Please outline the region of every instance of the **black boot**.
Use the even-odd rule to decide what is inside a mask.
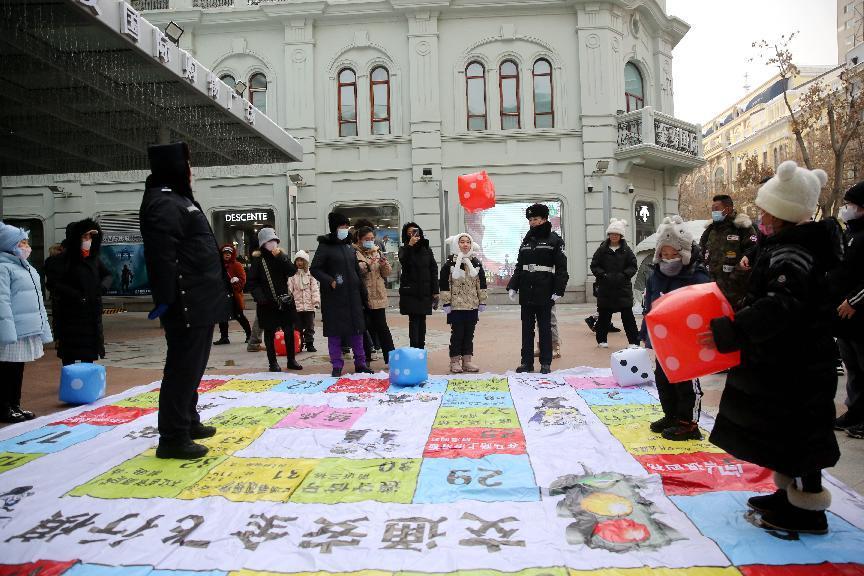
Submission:
[[[269,365],[268,372],[282,372],[282,370],[278,363],[273,363]]]
[[[748,499],[747,503],[750,508],[761,513],[767,513],[779,510],[788,505],[787,492],[785,489],[779,489],[772,494],[760,496],[755,496]]]
[[[534,366],[532,365],[521,364],[516,368],[516,372],[519,373],[527,373],[534,372]]]
[[[190,436],[192,440],[196,440],[208,438],[213,437],[216,433],[217,429],[215,428],[217,427],[200,424],[196,426],[193,426],[190,430]]]
[[[0,407],[0,423],[18,423],[26,421],[27,419],[23,414],[19,412],[14,410],[11,407],[3,405],[5,406]]]
[[[692,422],[678,421],[670,427],[665,429],[661,434],[664,439],[675,441],[702,440],[702,435],[696,422]]]
[[[169,442],[163,443],[161,439],[156,451],[157,458],[166,459],[179,459],[192,460],[200,458],[206,455],[210,449],[205,446],[201,445],[188,440],[179,443]]]
[[[541,364],[541,374],[550,374],[551,372],[551,366],[547,364]]]
[[[787,497],[779,508],[761,513],[759,524],[762,529],[822,535],[828,533],[828,524],[825,510],[810,510],[798,507],[788,501],[793,491],[787,492]],[[817,494],[806,493],[795,490],[798,494],[804,494],[806,499],[826,499],[830,501],[830,497],[825,497],[827,491]]]
[[[223,337],[222,337],[218,340],[213,342],[213,345],[225,345],[230,344],[230,342],[227,336]]]
[[[375,372],[368,367],[369,366],[361,365],[355,365],[355,373],[375,374],[373,373]]]
[[[655,421],[650,424],[650,430],[655,433],[660,434],[667,428],[672,427],[675,423],[675,419],[671,417],[663,415],[663,417]]]
[[[291,370],[298,370],[298,371],[303,369],[303,366],[296,362],[295,358],[292,357],[287,360],[286,365],[286,369]]]
[[[26,410],[22,409],[20,405],[14,405],[10,407],[13,412],[17,412],[24,416],[25,420],[31,420],[35,418],[35,414],[31,411]]]
[[[340,377],[342,373],[342,368],[340,368],[334,367],[331,372],[331,377]]]

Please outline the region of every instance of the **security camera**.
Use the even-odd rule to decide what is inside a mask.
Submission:
[[[628,193],[633,194],[635,191],[634,185],[630,184],[628,186]]]
[[[588,184],[590,185],[587,186],[587,192],[589,193],[593,192],[593,185]]]

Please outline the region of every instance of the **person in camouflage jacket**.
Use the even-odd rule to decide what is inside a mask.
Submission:
[[[741,300],[746,293],[750,272],[738,266],[741,259],[757,243],[757,236],[751,220],[746,214],[735,212],[733,200],[727,195],[718,195],[713,198],[712,211],[712,222],[706,229],[699,242],[705,263],[711,277],[717,284],[734,308],[739,308]]]

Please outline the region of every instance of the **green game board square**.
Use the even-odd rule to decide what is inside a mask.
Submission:
[[[443,407],[438,410],[433,426],[437,428],[519,428],[520,424],[515,408],[497,408],[493,407],[471,408],[449,408]]]
[[[272,407],[254,407],[238,407],[227,410],[208,420],[207,424],[220,428],[253,428],[258,427],[269,428],[277,423],[295,409],[291,407],[282,408]]]
[[[448,392],[509,392],[509,386],[506,378],[499,378],[495,378],[471,380],[467,379],[450,379],[447,388]]]
[[[115,403],[113,404],[117,406],[143,408],[158,408],[159,402],[159,391],[153,391],[140,394]]]
[[[17,468],[24,465],[45,455],[42,453],[27,453],[27,454],[8,452],[0,452],[0,474],[7,471]]]

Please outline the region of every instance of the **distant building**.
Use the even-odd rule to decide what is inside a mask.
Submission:
[[[845,63],[847,54],[856,47],[864,43],[864,0],[837,0],[837,33],[838,55],[838,63]]]

